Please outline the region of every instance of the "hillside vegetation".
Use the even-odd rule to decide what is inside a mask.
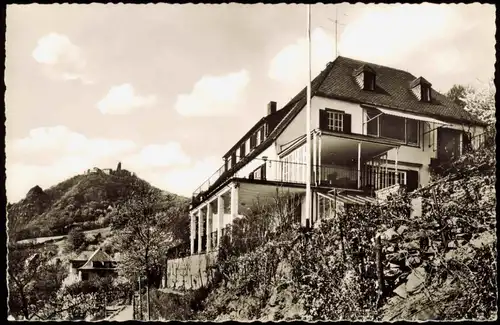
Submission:
[[[134,192],[138,186],[145,186],[159,192],[161,191],[145,181],[131,174],[125,170],[111,174],[99,172],[75,176],[45,190],[37,186],[33,187],[22,201],[8,205],[9,235],[17,240],[49,236],[66,235],[71,229],[76,227],[82,230],[86,230],[107,227],[116,212],[117,208],[132,197]],[[168,199],[172,198],[187,203],[187,199],[173,194],[168,194]]]
[[[143,275],[142,286],[159,287],[164,265],[164,258],[168,248],[186,240],[189,235],[189,218],[187,214],[189,200],[171,193],[164,192],[126,171],[121,171],[107,174],[99,172],[76,176],[46,190],[36,186],[30,190],[26,198],[15,204],[8,206],[8,229],[9,233],[8,256],[9,315],[17,319],[34,320],[51,320],[58,319],[75,320],[103,318],[103,304],[126,302],[137,283],[137,275]],[[93,252],[98,248],[102,249],[120,262],[118,277],[107,277],[99,280],[91,279],[77,282],[68,272],[69,261],[84,251]],[[54,236],[35,241],[20,239],[40,236]]]
[[[160,317],[166,319],[237,320],[430,320],[495,319],[497,314],[496,215],[496,167],[495,148],[490,146],[463,156],[441,175],[435,175],[431,184],[412,193],[401,192],[390,197],[387,204],[359,206],[339,214],[338,218],[324,220],[318,228],[305,231],[284,222],[272,225],[271,220],[286,220],[287,216],[293,216],[293,199],[278,200],[270,207],[256,209],[233,225],[231,244],[227,236],[220,249],[218,262],[213,271],[211,287],[201,291],[201,297],[181,300],[164,299],[163,304],[177,303],[176,307],[160,306]],[[422,200],[422,214],[410,217],[412,199]],[[190,307],[182,306],[189,302]]]

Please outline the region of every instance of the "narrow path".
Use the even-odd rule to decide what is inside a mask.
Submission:
[[[133,320],[133,306],[131,305],[127,305],[124,309],[117,314],[107,320],[114,321],[122,321]]]
[[[169,293],[179,295],[184,295],[184,292],[179,291],[168,288],[161,288],[157,290],[165,293]]]

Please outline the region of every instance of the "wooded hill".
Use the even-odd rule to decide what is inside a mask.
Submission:
[[[18,240],[49,236],[66,235],[73,228],[77,227],[83,230],[87,230],[107,227],[120,204],[132,198],[134,191],[139,187],[145,186],[155,191],[162,192],[167,201],[175,200],[185,204],[189,203],[187,198],[170,193],[164,192],[141,179],[126,170],[121,170],[110,174],[98,171],[72,177],[56,185],[44,190],[38,185],[29,190],[25,198],[18,202],[7,206],[8,224],[8,232],[11,240]]]

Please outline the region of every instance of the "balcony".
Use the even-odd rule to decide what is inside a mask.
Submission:
[[[359,189],[366,190],[371,192],[380,189],[391,186],[396,184],[396,175],[394,171],[389,171],[382,168],[378,168],[367,165],[362,165],[359,173],[356,167],[349,167],[337,165],[323,165],[311,165],[311,186],[320,186],[350,189]],[[306,184],[306,174],[307,166],[303,163],[288,162],[272,160],[262,160],[261,168],[249,174],[241,169],[236,171],[232,170],[225,171],[223,166],[200,186],[193,194],[193,204],[196,204],[204,199],[204,196],[231,178],[238,178],[247,179],[258,182],[272,182],[285,184]],[[404,184],[404,179],[398,172],[399,184]]]

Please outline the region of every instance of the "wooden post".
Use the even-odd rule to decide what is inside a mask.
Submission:
[[[104,294],[104,320],[106,317],[107,301],[106,293],[105,291]]]
[[[147,306],[147,320],[150,321],[150,296],[149,287],[150,285],[149,280],[148,280],[146,288],[147,298],[147,302],[146,300]]]
[[[139,275],[139,281],[138,279],[139,287],[139,319],[142,320],[142,302],[141,285],[141,278]]]
[[[361,187],[361,142],[358,142],[358,146],[357,163],[357,188],[360,189]]]
[[[221,194],[217,199],[218,209],[217,207],[218,219],[217,239],[217,244],[219,248],[221,244],[222,232],[223,225],[224,211],[224,199]]]
[[[378,280],[378,291],[377,304],[377,308],[381,306],[383,302],[384,296],[384,278],[383,269],[382,258],[383,260],[382,252],[382,248],[380,236],[378,233],[375,238],[376,259],[376,263]]]
[[[315,185],[319,185],[317,183],[317,143],[316,132],[313,132],[313,173],[313,177],[312,181]]]
[[[343,221],[343,216],[341,213],[338,221],[339,223],[340,237],[341,247],[343,262],[344,264],[346,261],[346,257],[344,244]],[[335,211],[337,208],[338,207],[335,207]]]
[[[136,318],[136,300],[135,293],[132,297],[132,301],[133,313],[133,320],[137,319]]]

